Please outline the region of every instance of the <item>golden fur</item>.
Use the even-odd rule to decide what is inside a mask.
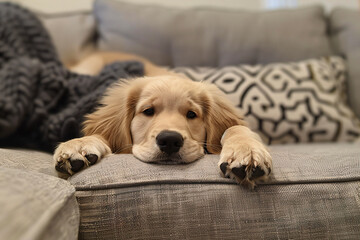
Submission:
[[[74,159],[85,161],[84,167],[91,165],[87,158],[88,154],[96,155],[98,160],[110,153],[131,153],[137,158],[145,162],[188,163],[201,158],[205,153],[204,148],[210,153],[220,154],[219,166],[223,175],[235,178],[239,183],[247,183],[254,187],[255,180],[266,177],[270,172],[272,166],[270,155],[258,135],[251,131],[246,125],[238,111],[214,85],[200,82],[194,82],[184,77],[172,73],[160,76],[158,74],[168,72],[150,63],[151,68],[147,68],[148,73],[153,76],[121,81],[109,88],[101,102],[101,106],[93,113],[88,115],[83,128],[85,138],[74,139],[60,145],[54,153],[57,169],[63,170],[73,175],[75,171],[71,163]],[[164,130],[179,133],[183,140],[183,145],[176,154],[165,154],[157,145],[157,136]],[[152,115],[145,114],[148,109],[152,111]],[[189,111],[197,117],[188,117]]]
[[[189,141],[188,148],[198,147],[197,157],[193,159],[184,154],[184,161],[188,162],[196,159],[203,155],[204,144],[210,153],[220,153],[221,147],[220,140],[226,129],[232,126],[245,124],[240,114],[227,102],[220,91],[213,85],[191,81],[185,78],[170,76],[140,78],[120,83],[110,89],[102,101],[102,107],[92,114],[88,115],[84,125],[84,135],[99,135],[108,141],[111,150],[115,153],[131,153],[133,148],[134,155],[144,161],[153,161],[154,149],[149,149],[153,138],[164,129],[180,132]],[[145,116],[142,112],[147,106],[154,106],[156,114],[152,117]],[[196,111],[198,118],[189,120],[185,117],[188,110]]]

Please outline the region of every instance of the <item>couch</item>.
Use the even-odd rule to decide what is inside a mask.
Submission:
[[[269,148],[273,159],[273,170],[268,182],[259,184],[253,191],[238,185],[233,180],[221,177],[217,164],[219,155],[208,155],[194,163],[183,165],[161,165],[144,163],[127,154],[109,156],[93,166],[70,177],[60,176],[55,170],[51,154],[33,150],[0,148],[0,239],[274,239],[357,239],[360,235],[360,142],[356,141],[357,133],[354,129],[349,136],[337,139],[300,139],[283,144],[271,144]],[[300,9],[260,12],[200,8],[184,10],[147,4],[143,5],[105,0],[97,0],[94,6],[94,12],[74,12],[70,14],[44,15],[37,13],[50,33],[64,62],[70,65],[88,53],[97,50],[126,51],[145,56],[160,65],[166,65],[186,74],[190,71],[183,66],[194,68],[200,66],[219,68],[240,64],[271,64],[275,62],[292,62],[335,55],[344,57],[347,77],[340,82],[347,85],[346,95],[341,97],[352,109],[341,112],[352,117],[353,129],[357,127],[356,116],[360,118],[360,74],[358,65],[360,61],[360,16],[358,11],[338,8],[326,15],[320,5]]]

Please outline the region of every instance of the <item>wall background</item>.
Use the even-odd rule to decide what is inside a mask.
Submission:
[[[117,0],[122,1],[143,4],[149,4],[149,3],[181,8],[189,8],[199,6],[204,6],[241,9],[252,10],[256,10],[273,9],[303,6],[317,4],[321,4],[325,7],[326,11],[331,11],[332,8],[339,6],[356,9],[360,9],[360,0],[183,0],[179,1],[173,0]],[[7,1],[20,3],[37,12],[45,14],[54,14],[74,12],[82,11],[87,12],[91,11],[93,0],[9,0]]]

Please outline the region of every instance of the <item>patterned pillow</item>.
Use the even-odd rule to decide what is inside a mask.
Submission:
[[[284,63],[277,63],[265,65],[247,65],[231,66],[220,68],[194,67],[196,68],[181,67],[172,69],[176,72],[184,74],[189,78],[195,81],[203,81],[212,83],[218,86],[242,111],[251,128],[259,133],[267,144],[281,143],[302,142],[352,141],[360,135],[360,126],[359,121],[348,106],[345,91],[346,78],[345,61],[339,57],[328,57],[330,58],[312,59],[300,62]]]

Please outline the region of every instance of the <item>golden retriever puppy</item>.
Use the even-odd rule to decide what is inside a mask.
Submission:
[[[138,159],[145,162],[168,164],[190,163],[203,157],[205,153],[221,154],[218,166],[223,176],[234,178],[239,183],[246,184],[254,187],[257,180],[264,179],[270,174],[272,166],[271,156],[258,135],[249,129],[238,112],[215,85],[193,81],[177,75],[164,75],[166,76],[144,77],[120,82],[116,85],[109,88],[102,100],[101,105],[96,111],[88,115],[83,130],[85,137],[74,139],[59,145],[54,154],[54,158],[57,170],[72,174],[92,165],[107,155],[113,153],[131,153]]]

